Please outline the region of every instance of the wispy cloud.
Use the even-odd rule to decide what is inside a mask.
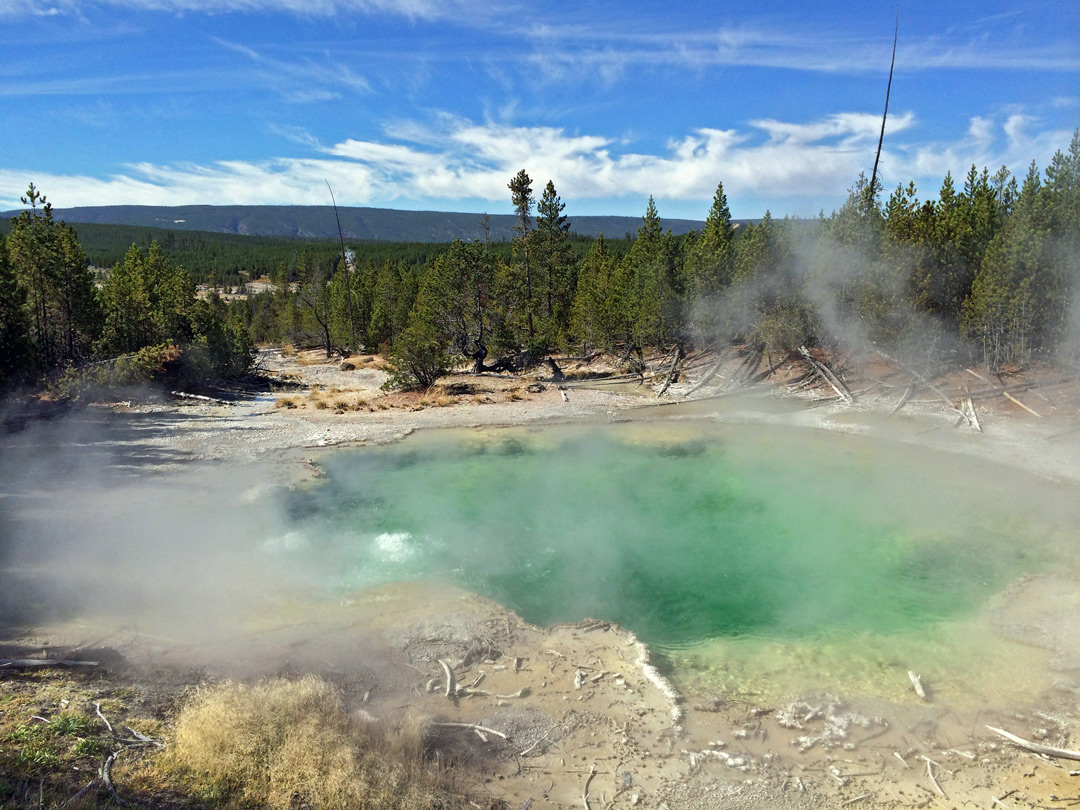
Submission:
[[[291,59],[286,59],[268,55],[244,44],[213,37],[216,43],[245,57],[257,66],[268,86],[275,87],[287,100],[298,102],[326,101],[341,97],[340,89],[365,94],[371,92],[371,86],[365,78],[357,75],[348,67],[327,58],[327,63],[319,63],[308,57]]]
[[[392,130],[396,138],[385,142],[351,139],[323,148],[304,132],[291,132],[293,139],[312,148],[315,157],[168,165],[137,163],[110,177],[44,175],[25,171],[0,170],[0,190],[13,195],[32,181],[46,190],[57,206],[133,203],[164,205],[213,201],[221,203],[307,203],[319,201],[324,178],[331,178],[342,204],[410,207],[416,202],[448,209],[463,201],[490,201],[496,209],[505,205],[507,179],[522,167],[540,184],[550,178],[568,202],[616,198],[639,201],[651,194],[660,200],[700,201],[703,216],[717,183],[723,181],[730,200],[784,198],[800,210],[777,213],[812,213],[820,199],[838,205],[860,171],[872,162],[879,120],[870,113],[839,113],[806,123],[758,119],[742,130],[701,128],[670,140],[661,152],[634,151],[633,145],[605,136],[571,133],[552,127],[517,127],[444,116],[434,125],[401,122]],[[959,176],[972,164],[993,168],[1005,164],[1019,172],[1033,156],[1046,156],[1067,145],[1071,133],[1039,130],[1038,120],[1017,110],[1007,114],[973,118],[968,131],[956,143],[905,141],[918,126],[911,112],[892,117],[883,161],[887,183],[915,180],[932,193],[947,170]]]
[[[521,31],[533,43],[528,63],[550,82],[582,77],[611,83],[632,69],[644,66],[701,70],[719,67],[761,67],[825,73],[887,72],[892,37],[839,34],[832,29],[785,31],[774,23],[765,28],[748,25],[707,29],[643,32],[604,28],[599,35],[595,26],[539,24]],[[1052,33],[1035,45],[1000,41],[984,32],[956,37],[920,37],[901,39],[895,63],[900,71],[915,72],[945,68],[964,69],[1080,72],[1080,55],[1067,41],[1056,39]]]
[[[402,16],[411,19],[440,19],[477,4],[470,0],[98,0],[93,5],[131,10],[179,13],[224,13],[283,12],[302,17],[327,17],[337,15],[358,13]],[[0,5],[0,16],[54,16],[62,14],[76,14],[90,4],[85,0],[1,0]]]

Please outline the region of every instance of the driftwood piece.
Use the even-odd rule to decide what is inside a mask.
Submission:
[[[909,400],[918,386],[914,383],[910,383],[906,388],[899,401],[887,415],[887,418],[891,417],[901,409]]]
[[[194,394],[177,391],[170,391],[171,395],[179,398],[196,400],[215,404],[228,405],[233,404],[228,401],[203,395]]]
[[[107,787],[116,803],[121,806],[126,806],[127,802],[119,797],[111,778],[111,768],[118,754],[124,749],[119,749],[109,754],[102,766],[100,771],[100,775],[106,787]]]
[[[987,725],[986,728],[1002,736],[1016,745],[1029,751],[1043,756],[1080,761],[1080,751],[1052,747],[1029,741],[998,728]]]
[[[445,697],[452,700],[457,690],[456,679],[450,666],[444,659],[438,659],[438,663],[442,666],[446,675],[446,684]]]
[[[982,429],[972,400],[970,396],[966,396],[964,403],[965,409],[967,412],[970,423],[981,433]]]
[[[943,798],[948,799],[948,797],[939,783],[933,770],[933,765],[930,759],[926,759],[927,770],[927,774],[931,780],[938,794]]]
[[[849,405],[855,405],[854,398],[847,387],[826,365],[815,358],[805,346],[799,346],[799,352],[814,368],[822,378],[837,394],[842,399]]]
[[[505,740],[509,739],[506,734],[497,730],[477,724],[472,723],[454,722],[440,722],[433,725],[441,727],[463,728],[495,735]]]
[[[677,369],[680,362],[685,355],[682,345],[678,344],[676,347],[675,357],[668,371],[665,382],[657,395],[658,398],[664,395],[674,380],[677,376]]]
[[[921,681],[921,676],[912,671],[908,671],[908,676],[912,684],[914,690],[918,697],[924,700],[928,699],[926,693]]]
[[[111,734],[115,733],[113,728],[111,724],[103,714],[100,707],[100,703],[95,703],[95,709],[96,713],[99,717],[105,724],[108,730]]]
[[[974,400],[999,396],[1005,393],[1016,393],[1038,387],[1046,389],[1074,382],[1078,375],[1069,375],[1050,380],[1040,381],[1031,381],[1009,385],[1004,387],[998,386],[971,392],[970,395]]]
[[[923,385],[939,396],[949,408],[955,410],[952,400],[939,388],[920,374],[912,369],[907,367],[895,358],[875,348],[875,352],[884,359],[894,364],[902,370],[911,375]]]
[[[1003,390],[1001,395],[1009,400],[1034,416],[1041,419],[1041,415],[1028,406],[1023,403],[1008,392]]]
[[[684,398],[688,397],[704,386],[708,384],[717,373],[726,357],[726,351],[721,353],[717,360],[713,365],[696,384],[684,394]]]
[[[556,723],[543,735],[536,740],[528,747],[518,754],[523,757],[536,748],[540,743],[545,742],[554,731],[562,726],[562,723]]]
[[[582,798],[583,803],[585,810],[591,810],[589,802],[589,794],[590,784],[596,773],[596,766],[595,762],[591,767],[589,774],[585,781]]]

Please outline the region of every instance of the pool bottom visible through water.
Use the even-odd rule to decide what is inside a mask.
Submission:
[[[971,461],[887,442],[782,428],[660,425],[611,425],[441,434],[386,447],[343,451],[327,460],[324,483],[292,495],[287,532],[266,541],[265,551],[329,590],[348,591],[390,582],[422,579],[449,581],[505,604],[536,625],[578,621],[590,617],[619,622],[673,661],[733,689],[762,668],[776,671],[853,666],[867,682],[902,651],[907,660],[954,655],[964,645],[991,643],[968,624],[988,600],[1022,575],[1073,564],[1063,551],[1064,532],[1042,518],[1047,511],[1017,486],[1017,477],[980,464],[978,481],[971,480]]]

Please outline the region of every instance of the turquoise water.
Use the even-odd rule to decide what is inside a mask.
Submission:
[[[290,496],[287,531],[266,541],[266,550],[291,568],[332,589],[346,591],[392,581],[446,579],[512,607],[538,625],[593,617],[619,621],[659,650],[679,650],[713,638],[803,640],[906,633],[966,615],[1019,576],[1074,562],[1062,550],[1061,530],[1039,517],[1054,494],[1033,481],[1029,492],[1016,476],[980,463],[975,483],[970,460],[879,441],[778,428],[618,425],[479,433],[457,432],[386,447],[337,452],[324,463],[329,476],[317,486]]]

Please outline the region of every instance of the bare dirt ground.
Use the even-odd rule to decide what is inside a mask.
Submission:
[[[650,664],[647,650],[626,630],[599,620],[571,626],[535,628],[497,604],[458,589],[415,584],[385,586],[330,604],[297,599],[284,611],[237,617],[235,636],[221,635],[214,646],[193,639],[60,624],[7,632],[7,654],[58,653],[94,641],[117,652],[130,669],[172,684],[170,699],[199,678],[315,671],[338,683],[356,707],[378,718],[420,712],[437,722],[434,747],[456,763],[465,784],[512,807],[658,808],[885,807],[1066,807],[1080,803],[1080,764],[1026,752],[985,728],[990,724],[1044,745],[1072,748],[1080,725],[1080,584],[1062,576],[1018,581],[992,608],[1001,635],[1030,646],[1032,655],[1060,674],[1051,690],[1019,699],[1014,710],[963,711],[935,702],[932,683],[926,699],[852,704],[845,696],[819,692],[761,704],[724,694],[687,700]],[[798,357],[752,369],[736,351],[725,359],[692,356],[661,398],[668,361],[658,357],[650,371],[620,379],[595,375],[619,371],[599,358],[561,363],[568,377],[558,383],[533,377],[453,375],[422,393],[385,393],[382,361],[370,356],[349,357],[350,370],[312,354],[267,351],[260,362],[282,389],[228,403],[186,397],[158,403],[121,402],[111,408],[138,418],[146,431],[115,438],[117,456],[162,471],[194,461],[278,460],[281,480],[295,486],[320,476],[320,456],[338,446],[393,442],[419,429],[536,424],[574,419],[693,419],[748,420],[885,436],[1011,464],[1050,478],[1080,482],[1080,385],[1061,370],[993,377],[974,367],[926,379],[881,357],[838,372],[847,386],[842,392]]]

